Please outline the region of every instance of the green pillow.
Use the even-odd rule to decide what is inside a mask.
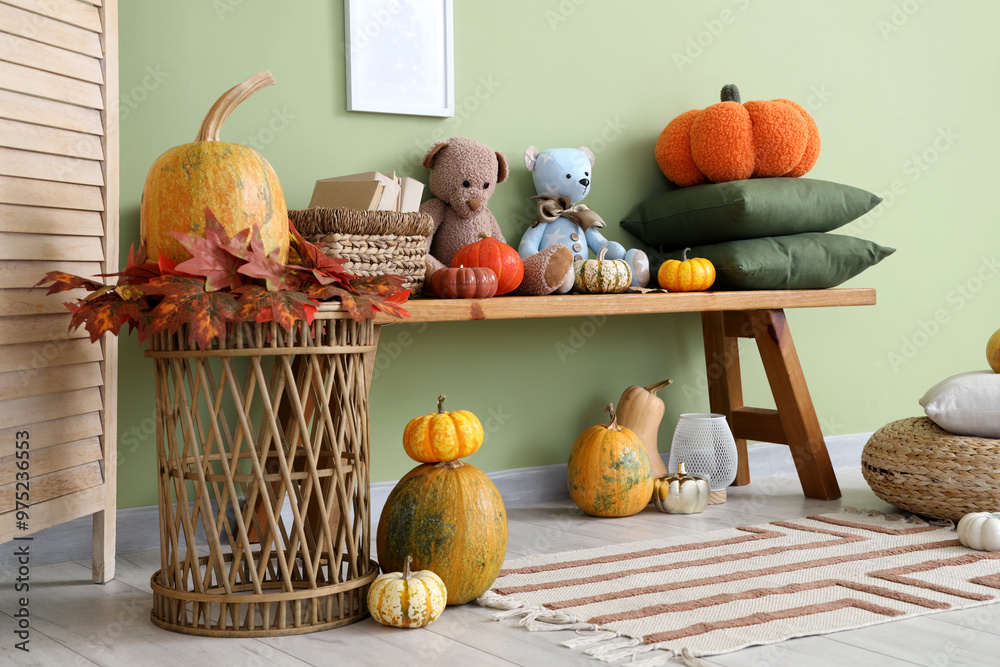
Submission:
[[[721,242],[809,232],[826,232],[837,228],[863,215],[882,201],[879,197],[862,189],[826,181],[798,178],[761,178],[679,188],[658,195],[639,205],[621,222],[621,226],[649,245],[663,251]]]
[[[746,289],[750,290],[813,289],[833,287],[853,277],[893,253],[896,249],[884,247],[868,240],[838,234],[816,233],[799,234],[728,242],[690,248],[687,257],[705,257],[716,267],[716,282],[712,289]],[[666,259],[681,259],[682,251],[663,254],[652,251],[651,255],[658,265]]]

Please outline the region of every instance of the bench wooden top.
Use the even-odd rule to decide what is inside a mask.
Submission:
[[[582,295],[578,294],[525,297],[505,296],[486,299],[413,299],[404,304],[410,314],[409,322],[435,322],[581,316],[684,312],[725,311],[873,305],[876,301],[875,288],[834,288],[817,290],[738,291],[596,295]],[[375,324],[390,324],[401,320],[378,313]],[[324,304],[319,310],[339,309],[339,304]]]

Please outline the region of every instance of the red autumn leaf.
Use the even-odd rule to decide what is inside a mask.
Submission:
[[[277,322],[283,329],[288,330],[298,321],[304,321],[311,324],[319,304],[311,299],[304,293],[286,290],[275,292],[267,290],[257,285],[248,285],[235,290],[240,296],[239,301],[240,307],[239,318],[244,320],[252,319],[258,323],[272,321]]]
[[[275,291],[294,289],[298,287],[299,282],[292,268],[285,265],[279,261],[280,252],[277,247],[269,254],[265,251],[259,228],[256,224],[250,237],[250,250],[243,252],[242,257],[247,263],[239,267],[239,273],[255,278],[264,280],[268,290]]]
[[[54,283],[47,290],[47,295],[63,292],[83,287],[88,291],[93,292],[105,286],[101,284],[89,279],[58,271],[51,271],[46,274],[44,278],[34,285],[32,289],[42,286],[50,282]]]
[[[205,236],[175,232],[170,233],[192,253],[193,257],[177,265],[175,271],[191,275],[204,276],[206,280],[206,288],[210,291],[240,287],[244,282],[238,270],[245,262],[242,257],[245,253],[250,230],[245,228],[231,238],[209,209],[205,210]]]
[[[302,268],[308,270],[316,269],[329,272],[331,275],[337,273],[347,275],[342,268],[346,260],[330,257],[324,253],[319,247],[307,241],[297,230],[289,220],[289,229],[292,236],[291,249],[297,254]]]
[[[98,274],[104,277],[119,277],[118,285],[124,285],[142,283],[161,274],[159,263],[147,261],[146,248],[140,245],[139,252],[135,251],[134,244],[130,247],[125,269],[120,272],[107,274]]]
[[[76,304],[66,304],[72,313],[69,328],[74,329],[83,324],[90,335],[91,342],[96,342],[106,331],[118,336],[121,326],[127,322],[131,322],[134,326],[141,325],[141,318],[142,304],[137,301],[125,301],[114,291],[108,291],[95,298],[90,298],[80,301]]]
[[[150,332],[155,333],[162,331],[176,332],[182,325],[188,324],[192,340],[203,350],[210,347],[214,339],[224,337],[227,330],[227,322],[238,319],[239,306],[234,297],[226,292],[208,292],[201,288],[184,293],[180,291],[168,294],[163,299],[152,311],[149,326]]]
[[[141,285],[136,287],[147,295],[185,295],[189,296],[204,291],[204,278],[188,276],[172,273],[169,273],[156,277]]]

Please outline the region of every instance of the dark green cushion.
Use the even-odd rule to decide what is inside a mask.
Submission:
[[[881,201],[879,197],[862,189],[826,181],[797,178],[762,178],[679,188],[658,195],[637,206],[620,224],[624,228],[649,245],[663,251],[721,242],[809,232],[826,232],[837,228],[865,214]]]
[[[855,276],[894,252],[893,248],[884,247],[867,240],[844,235],[823,233],[805,233],[792,235],[736,241],[693,247],[687,253],[688,257],[705,257],[716,267],[716,282],[712,289],[745,289],[764,290],[787,289],[815,289],[833,287]],[[682,251],[663,254],[652,250],[651,255],[657,267],[665,259],[681,259]]]

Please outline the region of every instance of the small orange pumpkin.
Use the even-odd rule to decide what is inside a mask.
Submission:
[[[270,71],[262,71],[222,95],[214,104],[204,119],[194,142],[169,149],[154,162],[147,176],[140,205],[141,236],[151,261],[163,255],[178,263],[190,258],[191,254],[170,232],[204,234],[205,209],[210,209],[231,237],[243,229],[259,227],[265,250],[269,253],[277,248],[282,264],[287,261],[290,242],[287,207],[278,177],[266,159],[251,147],[219,141],[223,123],[238,105],[259,90],[276,82]]]
[[[687,253],[691,248],[684,248],[681,260],[670,259],[663,262],[658,270],[657,279],[661,288],[671,292],[703,291],[708,289],[715,283],[716,273],[714,265],[707,258],[687,258]]]
[[[799,177],[808,172],[819,158],[820,136],[815,121],[805,109],[791,100],[751,101],[741,105],[738,88],[731,84],[723,87],[720,102],[703,109],[694,109],[679,115],[666,126],[657,140],[655,154],[659,166],[668,179],[682,187],[708,182],[723,182],[761,177]]]
[[[468,267],[460,266],[456,268],[439,269],[432,274],[430,280],[430,290],[433,295],[439,298],[474,298],[478,299],[492,297],[497,291],[497,280],[496,275],[491,269],[483,267]]]
[[[483,443],[485,434],[482,424],[475,414],[467,410],[445,411],[443,407],[445,395],[438,396],[437,412],[412,419],[404,429],[403,438],[404,448],[408,456],[421,463],[435,463],[449,461],[469,456],[477,451]]]
[[[462,247],[454,256],[451,262],[451,267],[457,267],[461,266],[490,268],[496,274],[498,283],[496,294],[497,296],[509,293],[518,287],[523,279],[524,271],[523,260],[514,248],[493,238],[484,232],[480,232],[481,240]]]

